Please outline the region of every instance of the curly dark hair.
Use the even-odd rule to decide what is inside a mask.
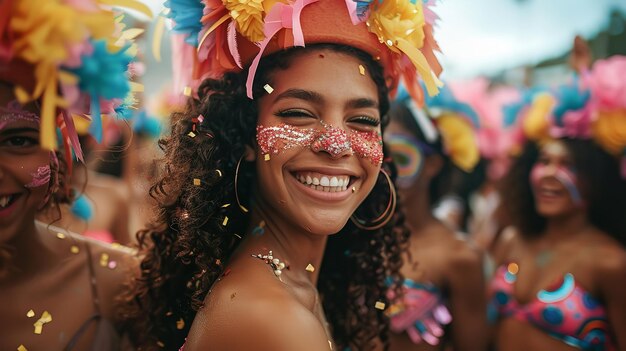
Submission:
[[[158,202],[155,221],[137,234],[140,249],[144,256],[141,265],[141,275],[131,283],[123,313],[127,329],[135,345],[145,350],[178,348],[183,343],[196,312],[200,308],[209,289],[225,269],[222,263],[227,261],[246,233],[250,215],[239,210],[234,193],[234,176],[237,163],[244,153],[246,145],[254,145],[258,102],[246,98],[245,86],[246,70],[240,74],[228,73],[220,80],[210,79],[204,81],[198,89],[198,99],[190,99],[186,111],[172,115],[171,134],[158,142],[165,153],[162,173],[150,193]],[[349,223],[337,234],[329,237],[318,284],[322,302],[332,328],[334,340],[340,348],[351,347],[361,350],[368,348],[375,337],[387,346],[388,319],[384,313],[373,308],[377,301],[384,301],[387,289],[386,278],[391,276],[392,288],[399,289],[402,278],[399,272],[402,252],[406,246],[408,231],[401,226],[404,217],[397,212],[391,221],[383,228],[365,233]],[[381,66],[368,54],[352,47],[333,44],[317,44],[301,48],[292,48],[265,57],[259,65],[253,90],[256,97],[265,93],[261,85],[272,82],[272,72],[287,68],[299,54],[310,51],[326,49],[353,56],[364,64],[378,87],[381,116],[385,116],[389,107],[388,92]],[[254,167],[242,164],[238,176],[239,200],[245,204],[251,203]],[[389,192],[373,190],[358,211],[378,210],[388,202]],[[395,170],[387,157],[383,165],[395,177]],[[382,176],[374,189],[389,189]],[[186,326],[178,330],[176,322],[182,318]],[[223,224],[224,216],[231,218],[227,228]],[[196,178],[202,181],[200,186],[193,185]],[[204,118],[202,122],[195,119],[200,113]]]
[[[610,235],[626,246],[626,218],[623,211],[626,206],[626,181],[620,176],[619,160],[607,152],[592,140],[562,138],[573,159],[574,166],[579,176],[582,196],[587,202],[589,219],[592,225]],[[534,196],[529,178],[532,168],[539,156],[539,146],[533,142],[527,142],[523,150],[499,185],[502,201],[502,210],[508,221],[526,237],[535,237],[541,235],[546,227],[546,219],[539,214],[536,209]]]

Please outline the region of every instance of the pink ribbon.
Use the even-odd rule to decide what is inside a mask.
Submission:
[[[305,46],[303,33],[300,20],[301,11],[306,6],[319,0],[297,0],[291,5],[280,3],[275,4],[266,16],[264,29],[265,39],[259,44],[260,50],[252,62],[250,66],[246,84],[247,96],[253,100],[253,93],[252,91],[254,79],[260,60],[267,46],[273,37],[282,29],[287,29],[291,28],[293,32],[294,46]]]

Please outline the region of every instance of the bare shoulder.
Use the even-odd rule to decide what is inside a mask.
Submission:
[[[116,299],[125,288],[131,276],[138,268],[139,261],[134,250],[118,244],[110,244],[92,239],[83,236],[52,225],[48,225],[38,222],[38,226],[48,240],[56,241],[55,248],[70,255],[75,255],[79,257],[84,257],[85,261],[90,259],[89,264],[93,270],[101,311],[107,318],[115,319],[115,313]],[[90,268],[86,264],[84,268]]]
[[[185,346],[185,351],[214,350],[263,350],[283,351],[297,350],[310,351],[329,350],[329,344],[324,328],[312,312],[295,299],[285,284],[275,277],[265,265],[251,265],[248,269],[237,271],[233,269],[215,285],[205,299],[205,305],[196,315]]]
[[[626,249],[619,244],[610,239],[605,242],[599,242],[592,251],[594,263],[598,273],[602,275],[614,276],[618,275],[622,277],[626,277]]]

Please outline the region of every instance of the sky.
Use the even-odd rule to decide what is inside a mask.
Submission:
[[[443,53],[441,59],[444,69],[445,79],[466,78],[480,74],[490,75],[511,67],[534,63],[563,54],[571,48],[574,36],[579,34],[586,38],[593,36],[608,25],[609,14],[612,8],[617,8],[626,13],[626,0],[458,0],[441,0],[434,9],[441,19],[435,33]]]

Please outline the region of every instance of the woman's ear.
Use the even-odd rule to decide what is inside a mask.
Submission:
[[[256,150],[252,147],[250,145],[246,145],[245,147],[244,158],[247,162],[252,162],[256,160]]]

